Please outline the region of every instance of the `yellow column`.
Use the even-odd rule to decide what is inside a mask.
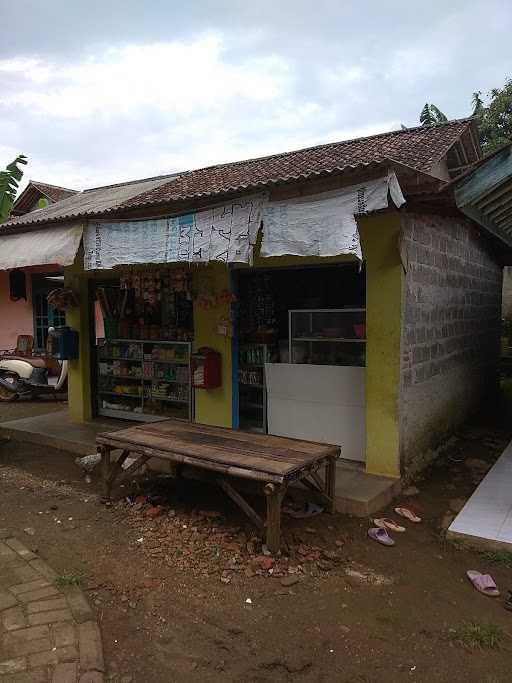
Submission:
[[[73,265],[65,269],[65,286],[73,289],[79,297],[79,306],[73,308],[67,312],[66,317],[67,324],[79,333],[79,358],[69,362],[68,389],[68,395],[69,413],[72,420],[79,422],[84,422],[92,418],[91,374],[91,352],[89,298],[88,282],[82,267],[82,257],[78,255]]]
[[[216,389],[195,389],[195,419],[197,423],[227,427],[232,427],[232,344],[231,337],[218,334],[217,328],[219,321],[223,318],[229,318],[231,305],[227,302],[218,304],[211,308],[206,308],[196,301],[194,305],[194,346],[195,350],[205,346],[212,348],[221,354],[222,370],[222,386]],[[216,297],[223,292],[230,291],[230,274],[226,264],[213,263],[196,271],[194,275],[194,288],[197,293]]]
[[[402,272],[398,246],[400,219],[398,212],[365,218],[358,221],[367,271],[366,276],[367,289],[366,294],[367,320],[366,399],[367,438],[366,469],[369,473],[394,477],[400,477],[399,436],[400,345],[401,333],[401,302]]]

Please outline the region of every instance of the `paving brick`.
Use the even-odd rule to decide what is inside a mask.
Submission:
[[[38,640],[13,642],[11,641],[5,645],[5,648],[9,653],[11,657],[20,657],[39,652],[51,650],[52,646],[49,638],[36,639]],[[6,635],[10,635],[17,632],[12,632]]]
[[[77,662],[79,659],[79,654],[77,648],[74,646],[67,646],[65,647],[56,649],[57,656],[60,662]]]
[[[68,605],[64,597],[56,597],[52,599],[38,601],[27,604],[27,614],[31,614],[53,610],[57,610],[66,609]]]
[[[76,629],[73,623],[59,623],[52,626],[52,632],[55,643],[58,648],[74,645],[77,643],[77,634]]]
[[[19,566],[14,566],[12,569],[13,573],[16,575],[17,579],[16,583],[22,583],[33,581],[39,579],[40,581],[40,574],[36,570],[31,568],[26,562],[22,562]]]
[[[18,600],[15,596],[11,594],[6,592],[0,591],[0,612],[14,606],[18,604]]]
[[[39,558],[29,562],[31,568],[35,569],[41,575],[48,580],[52,582],[57,578],[57,573],[45,562]]]
[[[0,661],[0,675],[4,676],[10,674],[26,670],[27,664],[26,659],[22,657],[8,660]]]
[[[31,580],[10,587],[10,591],[15,595],[17,595],[37,590],[51,585],[46,579],[38,578],[35,580],[29,579]]]
[[[7,631],[23,628],[27,626],[26,618],[21,607],[20,606],[16,606],[2,612],[1,616],[3,628]]]
[[[60,663],[54,670],[53,675],[51,679],[52,683],[76,683],[77,679],[77,665],[74,663]]]
[[[73,618],[70,609],[64,609],[62,610],[53,610],[45,612],[40,612],[28,615],[28,619],[29,625],[48,624],[68,621]]]
[[[103,654],[100,631],[98,626],[95,622],[89,621],[79,625],[79,641],[80,663],[81,669],[85,671],[93,670],[104,671],[104,665]]]
[[[104,677],[102,673],[93,671],[91,671],[83,674],[79,679],[79,683],[103,683]]]
[[[48,671],[46,667],[45,668],[33,669],[27,672],[14,674],[11,678],[10,676],[8,683],[48,683],[49,680],[48,675]]]
[[[34,640],[49,637],[49,629],[47,625],[41,625],[39,626],[34,626],[21,629],[17,631],[11,633],[6,636],[7,640],[15,641],[17,642]]]
[[[37,559],[37,555],[31,551],[16,538],[9,538],[4,542],[21,557],[26,560],[32,560]]]
[[[54,596],[58,596],[59,594],[58,590],[52,586],[48,586],[37,590],[24,593],[18,595],[20,601],[25,603],[37,601]]]
[[[58,664],[57,652],[53,650],[46,651],[35,653],[28,656],[29,667],[32,668],[47,666],[53,665],[54,666]]]
[[[14,560],[19,560],[17,553],[10,548],[4,541],[0,541],[0,562],[5,563]]]
[[[79,623],[83,623],[83,622],[94,618],[94,614],[84,594],[77,586],[69,588],[64,592],[68,603],[73,613],[75,620]]]

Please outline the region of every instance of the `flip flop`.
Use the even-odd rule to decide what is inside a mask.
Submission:
[[[404,507],[395,507],[394,510],[396,514],[411,521],[411,522],[418,523],[422,521],[422,519],[409,509]]]
[[[512,611],[512,591],[508,591],[508,596],[504,604],[505,609]]]
[[[473,570],[468,570],[466,573],[468,578],[471,582],[477,591],[489,597],[499,597],[500,593],[492,577],[488,574],[481,574],[480,572]]]
[[[370,528],[367,533],[370,538],[384,545],[389,546],[395,546],[395,541],[391,538],[386,529],[380,528]]]
[[[398,524],[389,518],[378,518],[373,520],[375,526],[379,528],[388,529],[392,531],[401,533],[406,531],[405,527]]]

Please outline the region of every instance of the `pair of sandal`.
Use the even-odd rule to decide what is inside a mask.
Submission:
[[[465,573],[476,590],[486,596],[496,598],[500,596],[500,592],[493,578],[488,574],[483,574],[475,570],[469,570]],[[507,599],[505,601],[504,608],[512,612],[512,591],[508,591]]]
[[[375,527],[370,528],[368,531],[368,536],[373,540],[387,546],[394,546],[395,542],[388,532],[388,530],[400,533],[405,532],[405,527],[400,525],[390,518],[379,518],[374,520]],[[403,507],[396,507],[394,510],[396,514],[414,523],[418,523],[421,522],[421,518],[416,515],[411,509]]]

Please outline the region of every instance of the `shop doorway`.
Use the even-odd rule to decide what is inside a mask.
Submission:
[[[58,309],[50,305],[47,300],[48,294],[58,286],[62,286],[63,276],[57,273],[53,275],[41,276],[33,276],[32,281],[32,300],[34,323],[34,351],[41,353],[46,352],[48,336],[48,329],[51,327],[63,327],[66,323],[66,319],[65,312]]]
[[[93,337],[95,361],[93,365],[94,401],[98,415],[141,421],[154,421],[170,417],[193,420],[194,398],[192,383],[191,352],[194,328],[191,277],[189,269],[146,269],[132,270],[117,279],[94,283],[93,291],[95,331]]]
[[[238,310],[235,338],[237,379],[234,421],[239,427],[277,435],[342,444],[344,458],[364,461],[366,445],[365,404],[366,328],[366,306],[365,269],[353,263],[305,268],[254,269],[237,272]]]

